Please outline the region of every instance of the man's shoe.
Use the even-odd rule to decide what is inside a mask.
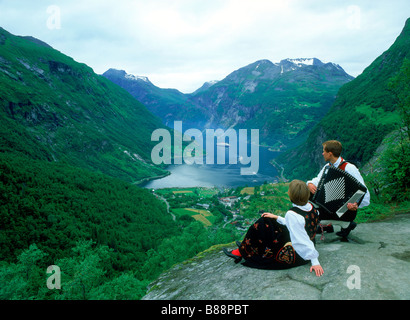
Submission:
[[[357,225],[354,221],[352,221],[347,228],[341,228],[341,231],[337,232],[336,235],[342,237],[341,241],[344,242],[348,242],[347,238],[351,231],[355,229]]]
[[[240,262],[243,259],[241,258],[243,257],[239,256],[233,254],[225,248],[222,249],[225,254],[229,257],[234,259],[234,261],[236,264]]]

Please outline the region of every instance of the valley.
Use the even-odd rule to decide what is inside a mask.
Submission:
[[[140,299],[146,294],[149,284],[174,265],[187,260],[215,245],[237,241],[262,210],[282,215],[289,207],[286,180],[311,178],[323,164],[321,144],[326,139],[340,139],[345,147],[345,159],[357,162],[371,194],[371,205],[360,211],[356,222],[364,223],[392,217],[397,213],[409,212],[410,143],[409,138],[410,20],[394,43],[355,79],[334,63],[326,63],[316,59],[285,59],[277,63],[264,59],[238,69],[219,81],[206,84],[191,94],[184,94],[174,89],[160,89],[147,78],[112,69],[101,75],[36,38],[16,36],[0,27],[0,256],[0,298],[4,300],[67,300]],[[152,133],[160,129],[174,135],[173,121],[183,121],[184,125],[202,132],[208,129],[259,130],[259,156],[266,156],[249,184],[242,179],[238,167],[225,178],[223,171],[207,171],[207,165],[198,166],[202,173],[172,175],[165,163],[154,163],[151,152],[159,142],[152,139]],[[58,266],[63,274],[61,290],[51,290],[46,285],[48,266]],[[213,179],[205,186],[196,185],[195,178]],[[150,180],[163,176],[170,185],[154,185],[163,179]],[[176,185],[186,181],[195,181],[195,185]],[[183,150],[190,141],[186,140],[179,148]],[[194,168],[184,163],[179,169]],[[171,147],[172,155],[181,151]]]

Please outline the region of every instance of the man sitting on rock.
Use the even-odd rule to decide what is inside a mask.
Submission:
[[[340,217],[335,213],[329,213],[325,210],[319,210],[320,212],[319,217],[322,230],[329,232],[333,232],[333,224],[337,224],[341,225],[341,231],[336,233],[337,235],[341,237],[341,241],[348,241],[347,238],[349,234],[356,226],[354,220],[356,217],[358,208],[364,207],[370,205],[370,192],[367,190],[359,206],[357,202],[347,204],[348,211],[346,212]],[[342,144],[338,141],[334,140],[330,140],[323,143],[323,156],[325,161],[330,163],[325,165],[319,173],[317,177],[307,182],[308,187],[312,195],[316,193],[318,185],[326,167],[330,165],[345,171],[355,178],[365,186],[364,180],[356,166],[346,161],[341,157],[342,149]]]

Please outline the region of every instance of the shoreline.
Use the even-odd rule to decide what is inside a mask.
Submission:
[[[279,163],[274,160],[276,159],[273,159],[268,162],[277,170],[279,175],[280,175],[279,178],[280,179],[279,183],[282,182],[289,182],[288,179],[285,178],[284,173],[284,167],[280,165],[279,164]]]
[[[131,183],[134,185],[138,185],[137,186],[141,187],[141,183],[142,184],[149,182],[153,180],[161,179],[166,177],[172,174],[168,170],[166,174],[150,177],[144,178],[135,182]]]
[[[274,160],[279,152],[275,151],[269,150],[269,146],[258,145],[263,148],[269,152],[276,154],[272,160],[271,156],[267,164],[277,170],[275,176],[269,176],[274,180],[270,183],[277,183],[288,182],[284,175],[284,169],[280,164]],[[142,179],[132,183],[132,184],[143,188],[147,188],[148,183],[156,180],[160,180],[169,176],[172,174],[172,171],[168,171],[164,174],[161,174],[156,176],[148,177]],[[228,188],[232,188],[225,185],[221,186],[217,184],[210,185],[210,184],[206,186],[208,188],[221,188],[219,187]],[[205,187],[205,186],[201,185],[195,185],[197,186],[190,185],[190,187]],[[244,186],[251,182],[244,182]],[[170,169],[168,165],[164,170]],[[264,184],[261,181],[260,185]],[[178,187],[177,185],[172,187]],[[168,186],[163,188],[169,188]],[[250,183],[253,185],[255,183]],[[183,186],[178,186],[181,187]]]

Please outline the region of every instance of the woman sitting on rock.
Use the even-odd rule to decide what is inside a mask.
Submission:
[[[315,271],[316,276],[321,276],[324,272],[318,260],[319,255],[315,247],[315,238],[318,221],[318,213],[308,201],[310,194],[309,190],[305,182],[298,180],[293,180],[289,186],[288,194],[293,206],[286,214],[284,218],[267,212],[263,213],[259,219],[250,227],[242,243],[237,242],[239,248],[230,252],[225,247],[223,250],[228,256],[234,258],[236,263],[240,262],[242,258],[246,259],[243,265],[256,268],[267,269],[285,269],[307,264],[310,259],[312,265],[309,272]]]

